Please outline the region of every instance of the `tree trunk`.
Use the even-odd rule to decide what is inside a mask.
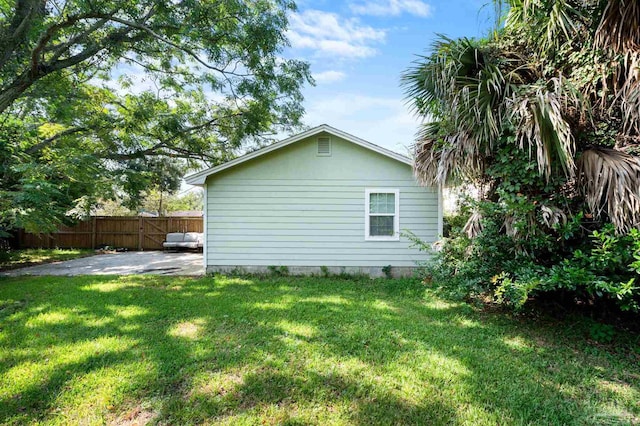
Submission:
[[[4,112],[7,108],[27,90],[39,77],[32,78],[29,72],[25,72],[11,83],[10,86],[3,88],[0,92],[0,113]]]

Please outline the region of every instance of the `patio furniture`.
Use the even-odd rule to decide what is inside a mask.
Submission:
[[[180,249],[194,249],[198,250],[203,248],[203,233],[191,232],[183,233],[178,232],[174,233],[169,233],[166,235],[166,239],[163,244],[164,249],[168,251],[172,249],[176,251]]]

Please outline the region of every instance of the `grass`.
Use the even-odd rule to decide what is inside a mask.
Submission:
[[[80,277],[24,277],[0,279],[0,423],[7,424],[260,424],[354,424],[358,425],[437,424],[493,425],[498,424],[637,424],[640,420],[640,361],[634,350],[616,352],[587,342],[579,329],[551,323],[525,323],[501,314],[478,311],[466,305],[444,301],[426,292],[416,281],[315,278],[195,278],[144,276],[111,277],[88,276]]]
[[[67,260],[94,255],[96,251],[88,249],[26,249],[22,250],[11,250],[0,253],[0,271],[13,269],[40,264]]]

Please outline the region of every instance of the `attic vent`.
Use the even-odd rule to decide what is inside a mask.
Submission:
[[[331,154],[331,141],[330,137],[319,137],[317,140],[317,155],[320,156],[330,156]]]

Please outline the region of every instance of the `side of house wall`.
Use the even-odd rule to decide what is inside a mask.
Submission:
[[[365,241],[365,192],[367,188],[399,190],[399,230],[412,232],[425,241],[434,242],[441,231],[438,191],[434,188],[424,188],[416,184],[410,166],[331,135],[331,156],[317,156],[317,137],[314,136],[209,177],[206,187],[207,195],[207,251],[206,255],[208,270],[226,270],[236,267],[257,271],[269,266],[286,266],[304,272],[304,268],[311,267],[308,272],[317,272],[322,265],[331,268],[352,268],[352,272],[367,272],[371,268],[379,268],[389,265],[398,268],[412,268],[419,261],[426,259],[426,255],[413,248],[405,236],[398,241]]]

